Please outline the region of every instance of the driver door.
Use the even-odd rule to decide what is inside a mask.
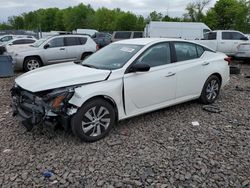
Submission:
[[[140,64],[144,63],[150,65],[150,70],[147,72],[129,72],[124,75],[124,83],[125,111],[128,116],[132,116],[140,113],[149,111],[166,106],[169,102],[175,99],[176,85],[175,65],[172,63],[171,56],[170,43],[160,43],[151,47],[144,52],[134,63],[136,64]]]
[[[54,38],[50,40],[47,44],[49,44],[49,47],[45,49],[44,49],[43,53],[44,57],[46,60],[47,64],[49,64],[63,62],[67,61],[68,57],[67,47],[65,45],[64,41],[64,37],[57,37],[59,38]]]

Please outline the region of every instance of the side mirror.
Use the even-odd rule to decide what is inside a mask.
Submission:
[[[245,40],[245,41],[249,40],[248,37],[243,37],[239,40]]]
[[[135,64],[131,66],[129,72],[146,72],[150,70],[150,66],[147,64]]]
[[[44,49],[46,49],[50,47],[50,45],[49,44],[45,44],[44,47]]]

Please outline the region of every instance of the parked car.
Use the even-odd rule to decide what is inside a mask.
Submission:
[[[14,38],[13,35],[2,35],[4,36],[0,36],[0,44],[2,44],[11,40]]]
[[[129,39],[138,38],[143,38],[143,32],[141,31],[114,31],[112,37],[111,41],[114,42],[121,40]]]
[[[228,64],[230,60],[225,54],[216,52],[198,44],[181,40],[143,38],[145,39],[134,39],[121,41],[111,44],[97,52],[81,63],[66,63],[44,67],[24,74],[15,79],[15,85],[12,90],[13,104],[14,115],[18,114],[24,119],[23,123],[30,131],[34,125],[48,121],[60,122],[65,129],[71,128],[74,134],[81,139],[88,141],[95,141],[104,137],[113,127],[116,121],[121,120],[152,111],[191,100],[198,99],[203,103],[208,104],[213,103],[217,98],[221,89],[229,80],[229,68]]]
[[[111,43],[111,41],[112,35],[108,33],[102,32],[97,32],[99,33],[95,33],[92,37],[92,38],[96,43],[101,48]]]
[[[28,38],[37,39],[33,36],[29,35],[2,35],[4,36],[0,36],[0,45],[4,45],[5,44],[11,40],[15,38]]]
[[[228,30],[218,30],[220,31],[215,31],[206,33],[204,38],[205,39],[196,41],[197,42],[201,44],[205,45],[216,51],[222,52],[228,55],[233,56],[234,56],[238,49],[237,48],[239,44],[244,43],[249,40],[244,34],[238,31]]]
[[[239,60],[250,60],[250,42],[248,43],[243,43],[238,46],[238,50],[235,55],[235,58]]]
[[[148,24],[147,24],[144,30],[145,37],[148,37],[152,38],[156,37],[161,38],[178,38],[188,40],[194,40],[201,39],[203,38],[205,33],[206,33],[212,30],[209,27],[203,23],[193,22],[166,22],[162,21],[160,22],[156,21],[152,21]]]
[[[28,47],[32,44],[36,42],[38,40],[31,38],[15,38],[4,44],[4,46],[5,46],[8,53],[12,54],[16,52],[24,49]]]
[[[64,62],[81,60],[87,57],[93,53],[97,50],[97,46],[95,42],[88,36],[72,35],[60,35],[56,36],[50,37],[44,41],[34,44],[33,47],[29,48],[26,50],[20,51],[13,55],[13,60],[14,66],[16,70],[20,70],[29,71],[40,67],[46,65]]]

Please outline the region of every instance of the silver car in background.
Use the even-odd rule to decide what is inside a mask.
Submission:
[[[46,39],[41,39],[28,48],[13,54],[13,61],[15,70],[21,70],[28,71],[33,70],[42,66],[52,64],[65,62],[76,61],[83,59],[95,52],[98,48],[95,42],[88,36],[84,35],[85,36],[77,35],[59,35],[57,36],[50,37]]]

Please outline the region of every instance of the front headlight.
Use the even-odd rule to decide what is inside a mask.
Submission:
[[[54,90],[46,95],[45,100],[48,101],[52,109],[56,111],[60,110],[62,106],[70,100],[74,94],[74,88],[62,88],[64,89],[60,89]]]

